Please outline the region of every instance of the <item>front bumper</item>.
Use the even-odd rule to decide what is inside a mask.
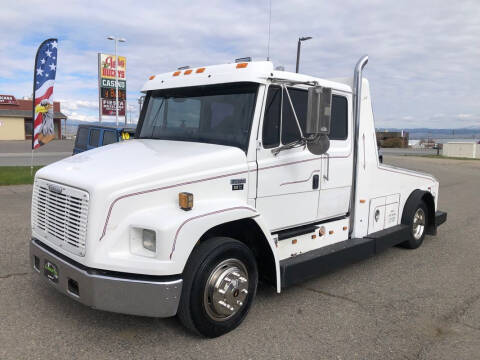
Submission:
[[[182,279],[178,277],[160,277],[102,271],[85,267],[51,249],[36,239],[32,239],[30,246],[30,259],[32,266],[44,281],[52,285],[59,291],[83,304],[96,309],[127,314],[155,317],[167,317],[174,316],[177,311],[182,288]],[[48,262],[55,264],[58,276],[53,280],[49,279],[45,274],[44,266]]]

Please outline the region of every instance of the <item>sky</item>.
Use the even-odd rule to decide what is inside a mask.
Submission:
[[[445,128],[480,127],[480,0],[395,0],[289,1],[271,0],[271,28],[269,55],[275,66],[284,66],[287,71],[295,71],[297,38],[311,35],[313,39],[302,44],[300,72],[324,78],[352,76],[355,64],[360,56],[368,53],[369,61],[364,74],[370,81],[376,128]],[[199,66],[230,62],[239,57],[251,56],[253,60],[265,60],[267,56],[269,0],[151,1],[27,1],[17,0],[4,3],[0,14],[0,94],[14,95],[18,98],[31,95],[32,90],[34,59],[37,48],[44,39],[58,37],[58,59],[54,98],[62,103],[62,110],[70,119],[98,121],[98,87],[97,52],[113,53],[114,43],[105,38],[110,35],[124,37],[128,42],[119,44],[118,54],[127,57],[127,89],[129,112],[134,122],[138,116],[138,99],[141,88],[150,75],[172,71],[182,65]]]

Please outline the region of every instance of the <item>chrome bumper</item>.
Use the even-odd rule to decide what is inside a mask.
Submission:
[[[182,279],[168,277],[168,280],[158,280],[153,277],[145,277],[140,275],[109,272],[105,272],[85,267],[50,249],[37,240],[33,238],[30,244],[30,261],[35,272],[39,274],[41,279],[55,287],[59,291],[87,306],[101,310],[127,314],[155,317],[169,317],[176,315],[182,288]],[[54,264],[57,269],[58,277],[52,280],[46,276],[44,268],[47,262]]]

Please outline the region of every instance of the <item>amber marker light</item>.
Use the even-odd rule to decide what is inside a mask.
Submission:
[[[325,227],[323,225],[321,228],[320,226],[319,232],[319,236],[321,236],[325,235],[326,231]]]
[[[191,69],[189,69],[185,71],[184,74],[184,75],[188,75],[192,73],[193,70]]]
[[[181,73],[181,71],[176,71],[171,75],[174,76],[179,76]]]
[[[149,80],[153,80],[155,77],[155,75],[151,75],[149,78]]]
[[[329,233],[331,235],[335,232],[332,230],[330,230]]]
[[[180,193],[179,194],[179,204],[180,208],[186,211],[188,211],[192,209],[193,207],[193,194],[191,193],[186,192],[182,192]]]
[[[292,242],[292,244],[297,244],[297,239],[293,239]]]
[[[237,69],[244,68],[246,68],[248,65],[248,63],[238,63],[236,66]]]
[[[196,73],[202,73],[206,70],[205,69],[203,66],[202,68],[198,68],[196,71]]]
[[[366,200],[362,199],[361,198],[360,203],[364,204],[362,203],[366,203]]]

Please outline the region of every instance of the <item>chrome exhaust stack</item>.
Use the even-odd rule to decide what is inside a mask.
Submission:
[[[354,133],[353,156],[353,164],[352,183],[349,213],[350,217],[349,236],[351,237],[353,230],[355,217],[356,197],[357,169],[358,154],[359,132],[361,101],[361,93],[363,74],[363,70],[368,62],[368,55],[363,55],[358,61],[355,67],[354,74],[353,90],[354,92],[353,116],[354,120]]]

